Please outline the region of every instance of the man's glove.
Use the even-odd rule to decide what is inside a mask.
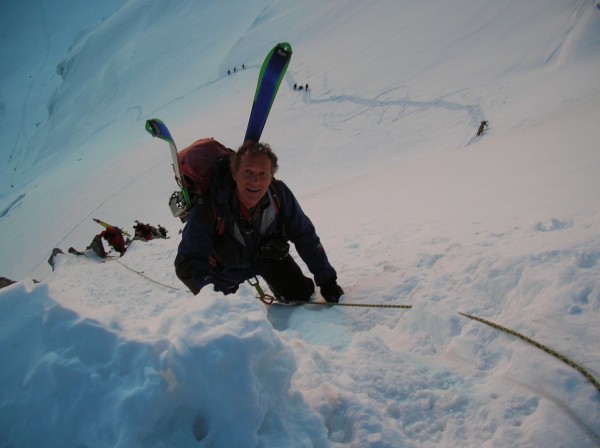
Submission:
[[[223,282],[219,281],[215,279],[214,281],[213,279],[213,287],[214,291],[223,293],[223,294],[227,295],[236,293],[239,287],[239,285],[231,284],[227,284]]]
[[[322,297],[329,303],[338,303],[340,298],[344,293],[343,289],[337,284],[336,280],[331,281],[331,282],[321,285],[320,290]]]

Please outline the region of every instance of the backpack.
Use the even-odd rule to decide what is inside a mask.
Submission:
[[[178,153],[177,157],[182,178],[183,183],[182,187],[187,189],[190,194],[195,195],[199,195],[203,194],[209,190],[212,178],[212,168],[215,163],[219,161],[230,157],[233,151],[216,140],[212,138],[205,138],[196,141],[192,144]]]
[[[158,224],[158,228],[141,222],[136,219],[134,227],[135,237],[134,235],[134,240],[142,240],[149,241],[153,239],[160,238],[167,238],[167,230],[162,226]]]
[[[229,159],[234,151],[228,148],[213,138],[203,138],[195,142],[178,153],[177,154],[177,161],[181,175],[181,181],[176,179],[181,188],[185,190],[185,196],[183,191],[174,192],[169,199],[169,205],[174,217],[179,217],[182,222],[186,222],[189,211],[197,198],[206,193],[209,189],[212,181],[213,167],[217,162]]]

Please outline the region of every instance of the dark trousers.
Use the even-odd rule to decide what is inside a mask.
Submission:
[[[259,274],[264,278],[277,300],[290,301],[309,301],[315,290],[315,286],[312,280],[304,275],[301,269],[289,254],[281,260],[270,260],[266,261],[263,269]]]

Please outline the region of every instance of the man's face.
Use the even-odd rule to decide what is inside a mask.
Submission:
[[[237,171],[232,173],[234,179],[236,183],[237,196],[242,204],[249,209],[257,205],[260,200],[266,193],[273,177],[272,172],[271,161],[266,154],[247,152],[241,157],[239,167]]]

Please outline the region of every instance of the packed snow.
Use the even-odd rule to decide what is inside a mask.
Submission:
[[[143,0],[24,2],[9,0],[0,5],[0,131],[2,138],[0,176],[0,275],[17,282],[0,290],[0,447],[600,447],[600,151],[600,3],[591,0],[506,2],[487,0],[418,1],[274,0],[219,2]],[[183,223],[172,217],[166,201],[176,188],[167,145],[144,131],[144,120],[157,117],[166,122],[181,149],[200,137],[214,137],[233,149],[241,144],[262,59],[277,42],[290,42],[295,52],[262,136],[280,156],[279,176],[293,189],[318,232],[346,292],[341,303],[390,307],[265,306],[248,283],[227,297],[206,288],[194,297],[175,276],[173,265]],[[132,243],[123,257],[103,260],[66,253],[69,246],[83,250],[101,229],[94,217],[131,231],[135,220],[167,227],[170,238]],[[550,352],[462,314],[483,318],[543,345]],[[53,271],[47,261],[54,247],[62,249]],[[481,137],[474,136],[484,119],[490,125]],[[294,84],[309,85],[309,91],[294,90]]]

